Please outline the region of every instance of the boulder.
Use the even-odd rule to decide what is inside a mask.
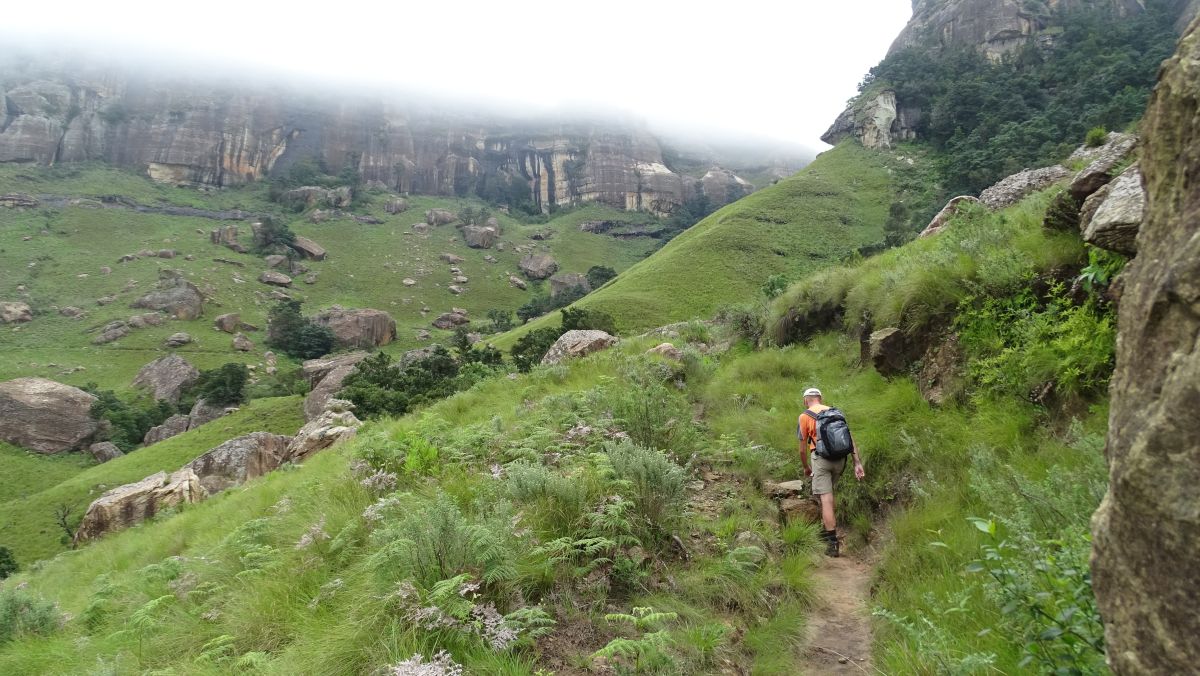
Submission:
[[[214,229],[210,231],[210,243],[241,251],[245,249],[238,243],[238,235],[239,233],[237,225],[228,225]],[[126,262],[123,258],[121,262]]]
[[[130,333],[130,327],[123,321],[116,320],[108,323],[101,328],[99,334],[92,339],[91,343],[95,345],[100,345],[110,343],[126,336]]]
[[[551,297],[557,297],[566,292],[578,289],[580,289],[585,293],[592,291],[590,283],[585,275],[578,273],[559,273],[550,277]]]
[[[28,322],[33,319],[32,311],[29,305],[23,302],[0,302],[0,324],[11,324]]]
[[[239,332],[232,338],[232,346],[234,350],[244,352],[249,352],[253,350],[255,346],[253,342],[243,334]]]
[[[91,444],[88,448],[88,451],[98,463],[104,463],[123,456],[124,454],[116,445],[108,441]]]
[[[465,276],[460,274],[455,276],[452,280],[455,284],[466,284],[469,282],[469,278]]]
[[[531,254],[523,257],[518,264],[519,269],[531,280],[539,280],[548,278],[558,270],[558,265],[554,258],[547,254]]]
[[[134,387],[148,390],[154,399],[168,402],[173,404],[178,403],[183,391],[196,382],[200,375],[197,369],[182,357],[176,354],[171,354],[152,361],[141,368],[131,383]]]
[[[979,204],[980,200],[972,196],[959,196],[951,199],[919,235],[920,238],[931,236],[940,232],[946,228],[950,221],[961,212],[973,204]]]
[[[327,253],[325,249],[314,241],[306,237],[297,235],[290,246],[304,257],[311,260],[320,261],[325,260]]]
[[[177,414],[171,416],[161,424],[150,429],[143,438],[143,445],[148,446],[185,432],[189,429],[190,423],[190,417],[187,415]]]
[[[177,332],[168,337],[165,342],[166,347],[172,348],[182,346],[192,342],[192,337],[188,334],[184,332]]]
[[[429,233],[430,227],[427,223],[418,223],[411,226],[412,232],[419,235],[426,235]]]
[[[489,227],[471,225],[461,228],[465,243],[471,248],[486,249],[493,247],[498,240],[499,234],[496,229]]]
[[[1105,629],[1107,661],[1114,674],[1193,674],[1200,663],[1200,613],[1195,612],[1200,575],[1200,381],[1200,222],[1200,118],[1196,115],[1200,76],[1200,22],[1193,22],[1179,44],[1177,54],[1163,65],[1147,112],[1142,121],[1141,163],[1146,191],[1146,217],[1137,240],[1138,253],[1122,273],[1124,288],[1119,305],[1118,334],[1106,449],[1110,475],[1107,492],[1093,519],[1092,583]]]
[[[464,314],[453,312],[449,312],[440,314],[431,324],[437,329],[449,330],[469,323],[470,321]]]
[[[1080,228],[1085,241],[1095,246],[1130,256],[1136,255],[1138,248],[1138,234],[1146,208],[1146,199],[1139,165],[1134,164],[1124,171],[1121,175],[1089,197],[1084,203],[1080,216]]]
[[[151,326],[161,326],[164,322],[164,317],[161,313],[154,312],[135,315],[130,316],[126,322],[130,328],[139,329]]]
[[[199,502],[204,499],[205,493],[197,476],[187,467],[169,475],[165,472],[159,472],[140,481],[118,487],[108,491],[90,504],[75,534],[73,544],[78,545],[108,533],[130,527],[152,517],[164,509],[182,504]]]
[[[871,361],[875,369],[884,376],[891,376],[902,372],[909,366],[908,349],[908,342],[905,335],[898,327],[888,327],[871,333],[869,339],[869,352]]]
[[[190,430],[217,419],[235,410],[237,407],[230,407],[214,404],[209,404],[205,399],[198,399],[193,406],[189,413],[188,429]]]
[[[994,211],[1014,205],[1030,194],[1047,188],[1072,175],[1068,169],[1060,165],[1023,171],[1009,176],[982,192],[979,199],[985,205]]]
[[[527,283],[523,280],[518,277],[510,275],[508,278],[509,283],[514,287],[521,290],[527,290]]]
[[[543,357],[541,364],[557,364],[571,358],[580,357],[609,348],[618,343],[618,338],[603,331],[595,330],[571,330],[563,334],[551,347]]]
[[[195,285],[183,278],[181,272],[170,270],[161,270],[154,290],[135,301],[130,307],[164,312],[179,320],[193,320],[200,317],[203,309],[203,296]]]
[[[278,201],[285,206],[292,208],[310,208],[316,206],[326,206],[334,208],[341,208],[349,206],[353,196],[350,188],[345,186],[334,189],[328,189],[317,186],[302,186],[283,192]]]
[[[280,254],[274,254],[263,257],[264,262],[269,268],[276,269],[282,266],[288,262],[288,257]]]
[[[214,321],[214,327],[223,332],[234,334],[239,328],[241,324],[240,313],[228,313],[217,316]]]
[[[1069,194],[1080,203],[1112,180],[1116,169],[1132,155],[1137,145],[1137,136],[1125,134],[1110,134],[1108,143],[1097,149],[1088,165],[1075,175],[1068,189]]]
[[[647,350],[646,354],[651,354],[660,356],[664,358],[679,361],[683,359],[683,354],[681,350],[669,342],[665,342]]]
[[[347,366],[352,366],[368,356],[368,352],[360,351],[351,352],[304,361],[300,372],[312,389],[325,378],[337,369]]]
[[[84,447],[101,427],[91,416],[90,411],[96,397],[80,389],[43,378],[28,377],[0,382],[0,440],[43,454],[52,454]]]
[[[80,308],[73,306],[68,306],[60,308],[59,313],[62,316],[72,318],[78,318],[84,315],[84,311]]]
[[[408,278],[404,278],[401,283],[406,287],[414,287],[417,283],[416,279]]]
[[[192,471],[199,479],[200,484],[208,494],[214,494],[270,472],[279,467],[284,461],[291,437],[263,432],[255,432],[226,441],[186,465],[183,469]]]
[[[306,420],[313,420],[326,410],[330,400],[334,399],[342,387],[343,382],[356,368],[356,362],[339,366],[331,371],[317,382],[313,386],[306,398],[303,406]]]
[[[156,252],[156,257],[163,259],[173,259],[178,255],[178,251],[167,249],[163,249]]]
[[[459,295],[463,293],[464,289],[462,287],[455,285],[450,285],[447,287],[449,292],[455,295]]]
[[[391,214],[398,214],[408,210],[409,204],[407,200],[403,198],[393,198],[388,200],[384,208],[386,213]]]
[[[322,412],[311,419],[299,430],[286,449],[285,460],[289,462],[302,462],[316,453],[354,437],[357,429],[362,423],[353,413],[353,404],[345,400],[328,399]]]
[[[448,253],[443,253],[440,255],[440,259],[445,262],[452,265],[456,265],[464,262],[465,259],[461,257],[454,254]]]
[[[385,311],[374,309],[347,309],[335,305],[311,317],[311,322],[328,327],[333,333],[339,347],[366,348],[381,346],[391,343],[396,338],[396,321]]]
[[[282,287],[290,287],[292,283],[292,278],[285,274],[275,271],[265,271],[259,276],[258,281],[264,284]]]
[[[449,224],[457,220],[457,216],[453,212],[443,209],[430,209],[425,212],[425,223],[431,226],[437,226]]]

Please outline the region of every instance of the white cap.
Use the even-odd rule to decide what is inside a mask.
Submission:
[[[808,397],[812,396],[821,397],[822,395],[821,391],[815,387],[813,388],[809,388],[803,392],[803,396]]]

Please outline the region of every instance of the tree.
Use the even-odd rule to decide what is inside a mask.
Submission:
[[[434,345],[426,356],[400,367],[385,353],[381,352],[360,362],[344,383],[341,396],[355,403],[357,412],[366,417],[375,417],[383,415],[402,415],[416,406],[445,397],[457,390],[459,366],[451,354],[442,346]]]
[[[335,336],[329,328],[315,323],[301,315],[301,302],[291,299],[279,301],[269,312],[266,344],[293,357],[301,359],[313,359],[329,353],[335,345]]]
[[[245,399],[245,389],[248,378],[248,369],[243,363],[227,363],[216,369],[202,371],[191,391],[197,398],[204,399],[207,403],[219,406],[227,406],[241,404]]]
[[[610,267],[604,266],[592,266],[587,273],[587,278],[590,285],[593,290],[601,287],[608,281],[616,277],[617,275],[616,271]]]
[[[295,236],[286,223],[276,220],[269,216],[265,216],[258,227],[254,228],[253,237],[253,251],[257,254],[269,253],[290,247],[294,242]]]
[[[492,322],[491,331],[494,333],[499,333],[510,330],[514,325],[514,319],[513,314],[510,310],[490,309],[487,313],[487,318]]]
[[[544,327],[530,332],[521,337],[514,345],[510,352],[513,362],[520,371],[528,371],[534,366],[540,363],[545,354],[563,333],[561,328]]]
[[[575,307],[573,308],[568,307],[561,310],[561,333],[572,330],[597,330],[616,335],[615,319],[609,314],[598,310]]]
[[[0,546],[0,581],[18,572],[19,566],[11,552],[7,547]]]
[[[149,429],[160,424],[175,412],[168,402],[145,399],[123,400],[111,390],[100,390],[97,384],[89,383],[82,388],[97,397],[90,410],[91,417],[108,422],[108,440],[124,452],[130,452],[140,445]]]

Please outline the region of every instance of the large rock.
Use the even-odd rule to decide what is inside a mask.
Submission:
[[[1009,176],[983,191],[980,196],[980,201],[992,210],[998,210],[1014,205],[1029,195],[1047,188],[1072,175],[1071,171],[1061,165],[1035,169],[1028,169]]]
[[[192,342],[192,337],[185,332],[177,332],[168,337],[165,341],[165,346],[171,348],[183,346]]]
[[[305,399],[303,408],[306,420],[312,420],[319,416],[328,406],[330,401],[334,399],[341,390],[344,380],[352,374],[356,367],[353,363],[336,368],[314,385]]]
[[[327,253],[323,247],[309,238],[297,235],[290,246],[304,257],[312,260],[319,261],[325,260]]]
[[[129,335],[130,331],[130,327],[124,322],[119,320],[115,320],[101,327],[99,334],[92,339],[91,343],[95,345],[101,345],[110,343]]]
[[[1141,164],[1147,193],[1147,213],[1138,240],[1138,254],[1123,272],[1124,289],[1119,306],[1119,327],[1106,452],[1110,473],[1109,489],[1093,519],[1093,584],[1106,631],[1106,654],[1111,669],[1118,675],[1194,673],[1200,661],[1200,614],[1196,610],[1200,580],[1200,414],[1200,244],[1200,118],[1197,101],[1200,90],[1200,24],[1191,24],[1176,53],[1164,66],[1143,123]]]
[[[472,248],[485,249],[493,247],[498,240],[499,234],[495,228],[475,225],[469,225],[462,228],[462,232],[466,245]]]
[[[292,283],[292,278],[287,275],[277,271],[269,270],[260,274],[258,281],[264,284],[282,287],[290,287]]]
[[[155,399],[169,402],[173,404],[178,403],[184,390],[196,382],[199,377],[199,371],[184,358],[176,354],[171,354],[155,360],[142,367],[132,381],[133,387],[147,389]]]
[[[426,211],[425,214],[426,223],[431,226],[438,226],[453,223],[457,218],[456,214],[448,210],[435,208]]]
[[[253,342],[243,334],[239,332],[232,338],[232,348],[237,351],[245,352],[249,352],[253,350],[255,346]]]
[[[96,400],[94,396],[77,388],[42,378],[28,377],[0,382],[0,440],[43,454],[52,454],[85,447],[99,429],[99,423],[91,417],[90,410]]]
[[[194,320],[202,315],[204,297],[195,285],[183,278],[182,273],[172,270],[161,270],[154,290],[148,293],[132,303],[130,307],[164,312],[179,320]]]
[[[386,312],[375,309],[348,309],[335,305],[315,315],[310,319],[316,324],[328,327],[333,333],[339,347],[348,348],[369,348],[390,344],[396,338],[396,321]]]
[[[0,302],[0,324],[11,324],[28,322],[33,319],[32,311],[29,305],[23,302]]]
[[[523,280],[518,277],[510,275],[508,278],[510,285],[520,290],[527,290],[527,283]]]
[[[548,278],[558,270],[558,265],[555,259],[551,256],[547,254],[531,254],[523,257],[518,264],[519,269],[531,280],[539,280]]]
[[[291,437],[263,432],[255,432],[226,441],[186,465],[183,469],[193,471],[207,493],[213,494],[263,475],[279,467],[284,462]]]
[[[979,199],[972,196],[958,196],[951,199],[918,236],[922,238],[934,235],[944,230],[952,219],[971,205],[980,203]]]
[[[218,316],[214,321],[214,327],[221,331],[232,334],[236,332],[240,326],[241,320],[239,313],[228,313]]]
[[[618,343],[618,338],[603,331],[595,330],[571,330],[563,334],[551,347],[543,357],[541,364],[557,364],[571,358],[580,357],[609,348]]]
[[[1121,175],[1092,195],[1085,201],[1080,216],[1080,226],[1084,240],[1093,245],[1129,256],[1136,254],[1138,246],[1138,233],[1142,223],[1146,207],[1146,198],[1142,183],[1142,176],[1138,165],[1134,164],[1124,171]]]
[[[1089,164],[1074,177],[1068,191],[1075,200],[1080,203],[1112,180],[1116,169],[1132,155],[1137,145],[1137,137],[1133,135],[1113,133],[1109,135],[1107,142],[1088,155],[1090,159]]]
[[[895,92],[891,90],[884,90],[870,97],[852,102],[821,138],[827,143],[835,145],[845,137],[857,138],[865,147],[877,149],[889,149],[897,142],[916,138],[916,128],[919,121],[919,111],[910,111],[899,105]]]
[[[443,253],[439,256],[441,260],[452,265],[456,265],[464,262],[466,260],[461,257],[454,254],[448,253]]]
[[[304,361],[301,368],[301,373],[311,388],[316,386],[320,381],[336,370],[345,366],[352,366],[368,356],[368,352],[356,351]]]
[[[285,460],[291,462],[302,462],[316,453],[354,437],[357,429],[362,423],[353,413],[353,404],[347,401],[336,399],[327,399],[323,410],[312,418],[299,430],[286,449]]]
[[[123,456],[124,454],[115,444],[109,441],[105,441],[91,444],[88,448],[88,451],[98,463],[104,463]]]
[[[590,283],[585,275],[578,273],[559,273],[550,277],[551,297],[557,297],[566,292],[577,289],[581,290],[585,294],[591,291],[591,287]]]
[[[159,442],[185,432],[189,429],[191,419],[188,415],[176,414],[165,420],[162,424],[153,427],[149,429],[143,439],[143,445],[148,446]]]
[[[75,545],[97,538],[107,533],[117,531],[140,523],[167,508],[202,501],[206,495],[197,476],[189,468],[184,468],[169,475],[165,472],[159,472],[140,481],[111,489],[90,504],[74,536]]]
[[[431,323],[437,329],[449,330],[470,323],[469,319],[465,314],[454,312],[447,312],[440,315]]]
[[[237,409],[235,407],[231,407],[215,404],[211,404],[204,399],[198,399],[193,406],[189,413],[189,418],[188,429],[193,429],[224,416]]]
[[[875,369],[884,376],[890,376],[903,372],[909,365],[908,355],[909,351],[908,342],[905,335],[899,328],[889,327],[871,333],[869,340],[870,359]]]
[[[398,214],[408,210],[409,204],[407,200],[403,198],[391,198],[385,205],[385,212],[389,214]]]

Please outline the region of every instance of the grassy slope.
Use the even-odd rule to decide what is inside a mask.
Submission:
[[[79,385],[92,381],[110,389],[125,389],[139,367],[164,353],[163,340],[176,331],[187,331],[197,340],[179,351],[200,368],[211,368],[229,361],[261,362],[263,333],[250,333],[258,349],[247,354],[232,351],[230,337],[212,329],[212,318],[224,312],[240,312],[243,320],[262,327],[272,302],[267,297],[272,288],[255,281],[265,267],[261,259],[209,244],[207,232],[221,223],[207,219],[144,214],[118,209],[68,207],[26,211],[0,210],[0,298],[28,300],[37,315],[32,323],[0,331],[0,379],[36,375]],[[315,225],[299,214],[288,215],[293,231],[319,241],[330,252],[327,261],[308,263],[319,279],[313,286],[297,280],[292,295],[304,300],[309,313],[332,304],[385,309],[397,319],[399,338],[389,351],[417,346],[416,334],[439,313],[460,306],[481,320],[490,308],[516,309],[536,290],[520,291],[508,285],[508,275],[518,273],[516,244],[554,253],[564,271],[583,272],[595,264],[625,269],[650,252],[654,240],[625,240],[579,232],[578,223],[592,218],[636,219],[640,216],[592,206],[562,214],[543,225],[523,225],[502,214],[496,214],[505,229],[506,251],[468,249],[454,227],[443,226],[425,238],[409,232],[428,207],[482,206],[465,200],[414,197],[409,211],[393,216],[382,211],[386,195],[374,195],[364,211],[385,221],[382,225],[361,224],[346,218]],[[165,203],[220,209],[270,210],[263,185],[213,192],[157,185],[134,174],[101,167],[54,169],[0,166],[0,191],[76,195],[124,194],[146,204]],[[116,343],[95,347],[88,330],[135,313],[128,304],[151,287],[163,266],[183,270],[191,282],[213,294],[201,319],[138,330]],[[467,259],[460,267],[470,280],[461,296],[449,294],[450,266],[437,259],[445,251]],[[142,249],[176,248],[182,256],[169,260],[148,258],[118,265],[119,256]],[[59,316],[56,309],[70,304],[87,310],[87,318],[78,321]],[[527,235],[548,230],[555,234],[546,242],[531,241]],[[96,299],[113,293],[119,300],[107,306],[97,306]],[[239,261],[245,268],[214,262],[214,256]],[[400,281],[409,276],[419,281],[415,288],[404,287]],[[242,242],[249,245],[249,226],[241,222]],[[63,375],[63,371],[78,365],[87,370]],[[499,261],[494,264],[483,261],[489,253]],[[28,296],[18,294],[17,286],[25,285]],[[114,270],[109,276],[100,271],[105,265]],[[420,315],[423,305],[431,309],[429,316]],[[132,279],[136,287],[122,291]]]
[[[676,321],[708,317],[723,304],[741,304],[759,295],[759,289],[769,276],[780,273],[794,280],[842,260],[860,247],[881,240],[892,189],[892,171],[906,171],[907,165],[891,156],[866,150],[849,142],[823,154],[801,172],[723,208],[672,240],[665,247],[578,303],[582,307],[597,308],[613,315],[621,332],[636,332]],[[556,312],[505,335],[496,344],[506,347],[526,332],[558,321]]]
[[[51,556],[65,548],[60,541],[62,533],[54,522],[54,510],[60,505],[70,505],[73,519],[77,521],[92,500],[107,489],[138,480],[159,471],[173,471],[213,447],[235,436],[255,431],[265,431],[293,435],[303,422],[299,397],[255,400],[231,415],[149,447],[138,450],[115,460],[64,476],[62,481],[51,484],[49,480],[41,482],[41,490],[33,491],[39,473],[46,473],[50,467],[69,466],[71,458],[39,458],[27,468],[9,463],[14,458],[3,457],[4,473],[17,477],[21,483],[20,494],[10,493],[0,505],[0,542],[11,549],[22,563]]]
[[[27,451],[0,441],[0,504],[20,499],[55,485],[85,470],[95,463],[87,454],[64,454],[56,456],[45,456]]]

